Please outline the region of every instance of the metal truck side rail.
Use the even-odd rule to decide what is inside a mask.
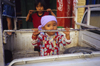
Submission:
[[[4,30],[4,34],[6,32],[28,32],[26,33],[35,32],[33,30]],[[68,31],[80,31],[93,30],[100,30],[100,28],[88,28],[86,29],[71,29]],[[57,30],[39,30],[39,32],[62,32],[67,30],[64,29],[61,29]]]
[[[96,4],[94,5],[90,5],[80,6],[76,6],[76,8],[80,8],[89,7],[100,7],[100,4]]]
[[[48,62],[53,61],[58,61],[60,58],[60,60],[71,59],[75,59],[84,58],[82,59],[88,58],[88,60],[91,56],[91,58],[94,57],[100,57],[100,52],[94,52],[90,54],[77,53],[71,54],[57,55],[50,56],[36,57],[27,58],[17,59],[14,60],[8,65],[11,66],[17,63],[23,62],[23,64],[29,64],[27,63],[31,61],[36,63],[43,62],[44,59],[44,62],[47,62],[48,59],[50,61]]]
[[[20,16],[16,17],[17,19],[20,18],[26,18],[26,16]],[[70,17],[55,17],[58,18],[74,18],[74,16]]]

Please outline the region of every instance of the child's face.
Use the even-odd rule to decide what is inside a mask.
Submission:
[[[41,12],[45,9],[44,8],[41,4],[40,2],[36,7],[36,11],[37,9],[38,13],[43,13]]]
[[[55,21],[51,21],[49,22],[43,27],[41,28],[44,30],[57,30],[57,23]],[[51,36],[55,34],[55,32],[46,32],[47,34]]]

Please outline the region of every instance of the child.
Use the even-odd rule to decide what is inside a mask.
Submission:
[[[46,10],[50,12],[46,12],[42,11],[45,9],[45,3],[41,0],[36,0],[35,5],[37,12],[33,14],[31,14],[35,11],[33,10],[29,10],[29,12],[27,16],[26,21],[30,21],[31,22],[32,20],[33,23],[33,27],[35,28],[39,28],[37,27],[42,24],[41,23],[40,21],[42,16],[46,15],[50,15],[50,14],[55,16],[55,14],[50,10],[52,9],[48,9]],[[35,45],[34,51],[38,51],[39,53],[40,56],[40,47],[36,46]]]
[[[27,16],[26,21],[30,21],[31,22],[32,20],[33,23],[33,27],[35,28],[39,28],[37,27],[41,24],[40,21],[42,16],[47,15],[51,15],[55,16],[55,15],[52,11],[51,9],[47,9],[47,12],[42,11],[45,9],[45,4],[44,6],[45,3],[41,0],[36,0],[35,6],[37,11],[36,13],[32,14],[34,11],[35,10],[29,10],[29,12]]]
[[[41,32],[40,35],[37,29],[32,29],[36,32],[33,32],[32,37],[32,44],[35,46],[40,46],[40,50],[41,56],[54,55],[58,55],[59,53],[60,44],[64,46],[67,44],[70,44],[71,42],[69,29],[67,28],[65,32],[64,32],[66,35],[66,37],[62,34],[58,32]],[[43,16],[41,19],[41,25],[37,28],[40,30],[57,30],[57,21],[55,17],[51,15],[45,15],[47,16]]]

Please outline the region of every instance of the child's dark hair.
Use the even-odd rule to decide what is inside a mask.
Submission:
[[[43,0],[35,0],[35,8],[40,2],[42,7],[43,6],[45,10],[46,8],[45,1]]]

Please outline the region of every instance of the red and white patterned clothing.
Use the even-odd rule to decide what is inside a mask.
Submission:
[[[62,46],[66,46],[66,44],[70,44],[71,43],[71,39],[69,40],[65,39],[67,38],[62,34],[58,32],[54,33],[56,34],[52,36],[50,36],[46,33],[43,32],[39,34],[36,40],[32,40],[32,45],[36,46],[40,46],[40,52],[41,56],[54,55],[58,55],[59,54],[60,46],[61,45]]]

